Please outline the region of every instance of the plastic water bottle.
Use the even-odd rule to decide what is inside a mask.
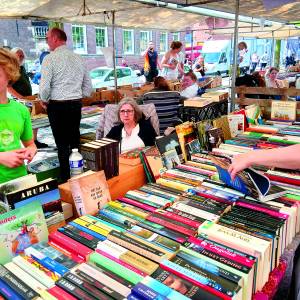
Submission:
[[[70,172],[70,176],[72,177],[80,174],[83,173],[83,158],[81,154],[79,153],[78,149],[74,148],[76,149],[72,149],[72,152],[69,158]]]

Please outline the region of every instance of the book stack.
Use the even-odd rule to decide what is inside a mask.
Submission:
[[[80,147],[80,152],[83,157],[84,161],[84,167],[89,170],[96,171],[104,170],[107,180],[113,177],[119,175],[119,142],[111,139],[105,138],[101,138],[103,139],[91,141],[87,143],[82,144]]]

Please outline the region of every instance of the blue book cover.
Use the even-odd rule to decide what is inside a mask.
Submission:
[[[98,233],[87,228],[76,223],[72,221],[72,222],[67,223],[69,224],[80,230],[81,230],[91,235],[96,238],[97,238],[102,241],[106,240],[106,237]]]
[[[132,289],[132,293],[142,299],[149,300],[168,300],[168,298],[155,291],[142,283],[137,283]]]
[[[23,298],[13,289],[2,280],[0,278],[0,294],[4,296],[6,298],[4,299],[19,300],[23,300]]]

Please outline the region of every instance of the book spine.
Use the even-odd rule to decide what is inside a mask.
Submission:
[[[152,273],[157,269],[158,265],[150,260],[139,255],[123,247],[111,242],[111,241],[106,240],[105,242],[99,244],[97,250],[100,250],[105,252],[109,255],[114,257],[138,269],[141,273],[142,277]]]
[[[108,219],[110,219],[116,222],[124,224],[124,225],[129,227],[137,222],[136,220],[129,218],[131,217],[126,217],[126,216],[116,212],[112,210],[106,209],[108,208],[103,208],[103,209],[99,211],[99,215],[103,216]]]
[[[56,285],[64,290],[68,293],[74,296],[75,298],[85,300],[94,300],[97,299],[91,296],[87,293],[85,292],[77,286],[69,281],[63,278],[60,278],[56,283]]]
[[[134,272],[139,275],[144,277],[148,275],[149,274],[145,273],[142,271],[133,266],[122,260],[112,255],[111,255],[105,251],[98,249],[96,249],[96,252],[104,256],[120,265]]]
[[[140,242],[131,238],[127,236],[114,234],[112,236],[111,233],[108,237],[109,240],[118,244],[132,251],[141,255],[157,262],[160,262],[165,253],[159,251],[146,245],[140,239]]]
[[[220,247],[217,245],[210,243],[209,242],[202,239],[198,238],[191,237],[188,241],[192,243],[207,250],[220,255],[224,257],[225,258],[235,261],[240,264],[249,268],[252,268],[254,261],[252,261],[246,258],[228,250]]]
[[[121,203],[116,201],[111,201],[107,203],[109,204],[108,205],[120,210],[122,210],[126,212],[130,213],[139,217],[143,218],[143,219],[147,217],[148,215],[149,214],[138,209]]]
[[[170,222],[168,222],[164,220],[159,218],[152,215],[152,216],[147,217],[147,220],[161,225],[174,230],[180,232],[189,236],[193,236],[196,234],[195,230],[190,230],[181,226],[175,224]]]
[[[98,218],[94,216],[89,215],[85,215],[87,216],[80,217],[90,223],[95,224],[100,227],[110,231],[112,230],[121,231],[121,232],[125,230],[121,227],[115,225],[109,222],[107,222]]]
[[[99,239],[98,241],[94,236],[92,240],[90,240],[85,237],[89,235],[84,232],[82,230],[81,233],[83,234],[79,234],[78,231],[69,230],[68,228],[64,227],[60,227],[59,229],[58,227],[58,232],[62,233],[64,235],[93,250],[95,250],[97,246]],[[93,237],[90,235],[88,236],[90,236]]]
[[[80,259],[87,261],[89,256],[92,252],[92,250],[68,237],[56,231],[56,232],[51,233],[49,236],[49,243],[55,245],[59,246],[60,248],[64,248],[68,251],[72,253]]]
[[[155,189],[148,186],[142,186],[139,190],[144,192],[146,193],[150,193],[157,196],[164,198],[173,202],[177,200],[178,200],[178,196],[174,196],[170,194],[166,194],[161,190]]]
[[[121,198],[116,199],[121,202],[127,203],[135,206],[146,210],[150,212],[154,212],[156,209],[157,208],[162,206],[155,206],[157,205],[150,206],[149,204],[145,204],[138,201],[135,201],[135,200],[123,197]]]
[[[152,226],[150,226],[148,222],[143,222],[139,223],[140,228],[141,227],[147,229],[163,236],[175,241],[179,243],[183,243],[189,238],[177,232],[173,231],[169,229],[164,229],[161,225],[161,228],[155,228]]]
[[[193,214],[201,218],[203,218],[207,220],[214,221],[218,220],[220,216],[206,212],[196,208],[193,208],[187,205],[177,202],[178,203],[174,203],[172,207],[173,207],[187,213]]]
[[[40,282],[45,286],[48,288],[54,287],[55,281],[33,265],[28,262],[27,260],[20,256],[17,256],[13,258],[13,262],[23,270],[29,274],[34,278]]]
[[[201,225],[201,223],[189,219],[172,213],[164,210],[156,210],[156,214],[159,214],[176,221],[187,225],[192,227],[197,228]]]
[[[77,300],[77,298],[76,298],[67,292],[63,289],[57,286],[55,286],[51,288],[47,291],[52,295],[57,299],[60,300]]]
[[[23,282],[11,272],[7,269],[4,266],[0,265],[0,277],[2,281],[3,281],[9,286],[13,289],[22,297],[26,299],[34,299],[38,297],[39,295],[32,289]]]
[[[194,221],[200,224],[199,227],[205,220],[206,222],[206,219],[197,217],[197,216],[190,214],[174,208],[172,207],[170,207],[165,210],[171,213],[184,218]]]
[[[41,264],[48,269],[54,272],[60,276],[61,276],[68,272],[69,270],[64,266],[37,250],[32,247],[31,247],[24,249],[24,253],[28,256],[30,256],[35,260]]]
[[[208,279],[204,277],[178,265],[170,261],[166,260],[164,260],[161,264],[160,266],[161,268],[178,276],[191,282],[197,286],[225,300],[230,300],[233,298],[225,294],[220,291],[219,290],[217,286],[212,285]]]
[[[126,230],[131,227],[131,225],[127,223],[129,222],[122,223],[113,219],[109,218],[106,216],[99,213],[97,213],[96,216],[96,218],[109,223],[113,225],[117,226],[123,229],[124,230]]]
[[[142,299],[149,300],[159,299],[164,300],[168,300],[168,299],[149,287],[141,283],[138,283],[133,287],[132,292],[135,295],[142,298]]]
[[[113,272],[119,276],[128,280],[134,284],[138,283],[143,277],[132,271],[113,261],[102,255],[98,253],[94,253],[90,255],[90,261],[107,269]]]
[[[161,206],[165,206],[169,205],[172,201],[166,199],[162,197],[157,196],[150,193],[146,193],[139,190],[131,190],[133,191],[128,191],[125,195],[125,197],[135,197],[141,199],[145,199]]]
[[[88,234],[93,236],[98,239],[100,240],[98,241],[102,241],[106,239],[106,237],[91,230],[72,221],[67,224],[71,225],[76,228],[82,231],[87,233]]]
[[[73,221],[73,222],[90,230],[105,237],[107,236],[110,230],[107,230],[95,225],[91,223],[86,221],[79,218],[74,220]]]
[[[95,288],[94,286],[87,282],[82,280],[81,278],[76,275],[72,273],[68,273],[64,275],[64,278],[68,281],[72,283],[81,289],[88,294],[92,296],[97,299],[109,300],[113,299],[111,297]]]
[[[23,300],[23,298],[12,288],[1,279],[0,280],[0,292],[6,300]]]
[[[142,203],[151,207],[159,208],[163,206],[162,204],[158,204],[154,202],[147,199],[145,198],[147,197],[139,197],[126,193],[124,197],[127,199],[133,200],[136,201],[132,203],[138,202],[141,203]],[[122,200],[119,200],[123,198],[118,198],[119,202],[120,201]]]
[[[151,275],[153,278],[162,283],[168,286],[173,287],[173,282],[175,281],[179,284],[185,288],[185,290],[180,290],[184,295],[190,299],[195,300],[203,299],[208,300],[219,300],[220,298],[197,286],[192,284],[192,283],[171,273],[167,271],[160,268]]]
[[[75,269],[75,274],[81,278],[84,281],[92,285],[97,289],[107,294],[113,298],[119,300],[124,299],[124,296],[123,296],[117,292],[101,282],[98,281],[92,277],[85,273],[77,269],[76,271]]]
[[[253,210],[258,211],[265,213],[274,217],[285,219],[288,219],[288,215],[280,213],[267,209],[263,208],[259,206],[253,205],[243,202],[240,201],[236,204],[239,206],[245,207]]]
[[[119,293],[120,294],[125,297],[129,294],[130,294],[130,291],[133,286],[130,282],[126,280],[119,277],[113,273],[104,270],[99,268],[100,267],[95,267],[88,264],[82,263],[84,264],[79,265],[77,269],[76,270],[72,270],[72,272],[77,274],[77,270],[84,273],[90,277],[95,279],[96,281],[108,286]]]

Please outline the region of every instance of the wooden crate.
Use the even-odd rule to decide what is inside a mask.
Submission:
[[[289,96],[290,97],[300,96],[300,89],[290,88],[277,88],[255,87],[235,87],[235,91],[238,96],[235,100],[235,104],[237,104],[241,107],[245,107],[245,106],[253,104],[257,104],[261,108],[263,115],[264,119],[270,119],[271,113],[271,105],[272,101],[277,100],[272,98],[272,96],[280,96],[281,100],[276,101],[287,101]],[[297,112],[296,116],[297,120],[300,120],[300,102],[297,102]],[[246,95],[259,95],[259,98],[250,98]]]

